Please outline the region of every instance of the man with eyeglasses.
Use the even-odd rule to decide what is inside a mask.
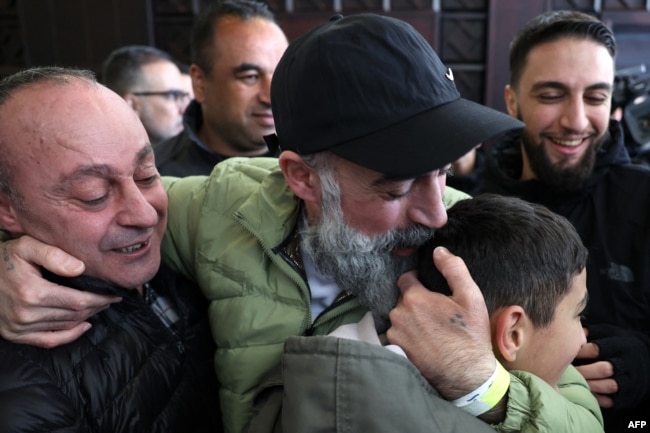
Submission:
[[[157,168],[162,175],[185,177],[189,175],[209,174],[217,163],[234,156],[262,156],[271,155],[262,137],[276,131],[271,108],[270,91],[271,79],[277,65],[288,44],[286,37],[265,3],[252,0],[226,0],[208,5],[195,20],[191,40],[191,62],[190,73],[196,98],[188,106],[183,118],[184,130],[179,134],[154,146]]]
[[[172,58],[168,53],[150,46],[130,45],[115,49],[108,57],[103,65],[102,78],[105,85],[123,97],[136,112],[143,124],[147,133],[151,144],[155,144],[178,133],[183,129],[182,116],[189,99],[189,94],[184,89],[184,84],[181,72]]]

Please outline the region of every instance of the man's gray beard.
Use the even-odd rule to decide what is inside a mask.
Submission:
[[[375,314],[386,318],[396,303],[400,294],[397,281],[402,274],[415,268],[417,257],[416,253],[409,257],[396,256],[392,253],[396,247],[409,247],[422,245],[425,241],[433,237],[434,230],[420,225],[416,225],[405,229],[398,229],[376,237],[370,237],[347,225],[344,219],[338,199],[334,198],[336,203],[332,205],[324,205],[320,221],[310,225],[304,220],[299,233],[301,250],[310,256],[319,272],[325,275],[333,277],[340,289],[346,290],[357,296],[359,302]],[[329,201],[324,198],[327,193],[323,192],[323,202]]]
[[[529,163],[538,180],[543,183],[552,187],[559,192],[575,192],[580,190],[588,178],[590,177],[594,167],[597,153],[605,140],[604,136],[592,142],[581,158],[577,165],[567,166],[562,160],[558,163],[553,163],[548,156],[542,142],[535,142],[535,137],[529,136],[524,130],[521,137],[524,150],[528,156]]]

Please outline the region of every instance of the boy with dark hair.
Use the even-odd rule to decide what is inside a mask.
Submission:
[[[470,272],[483,293],[490,322],[492,348],[498,362],[496,370],[484,386],[451,402],[471,414],[479,414],[502,394],[509,374],[533,374],[546,382],[549,395],[555,390],[588,410],[602,423],[602,415],[585,379],[570,363],[587,340],[581,326],[581,315],[587,303],[586,275],[587,251],[575,229],[567,220],[544,207],[517,199],[493,195],[483,195],[476,198],[458,201],[448,211],[448,220],[418,251],[418,277],[427,288],[448,295],[452,293],[443,274],[438,271],[432,259],[434,250],[441,245],[464,259]],[[389,352],[407,356],[400,346],[388,343],[377,331],[377,315],[367,314],[359,323],[343,325],[322,340],[317,337],[292,337],[287,340],[282,367],[284,386],[283,422],[288,431],[313,431],[313,427],[336,423],[336,418],[354,419],[351,431],[400,432],[429,431],[430,426],[422,415],[437,408],[421,408],[435,391],[409,376],[395,381],[395,372],[410,368],[410,361]],[[529,410],[536,415],[535,427],[513,428],[505,423],[493,426],[497,431],[575,432],[581,422],[569,419],[561,424],[542,414],[534,403]],[[449,315],[448,325],[467,329],[471,314],[457,310]],[[462,430],[451,424],[441,424],[435,431],[476,431],[467,426]],[[440,296],[439,304],[449,300],[460,302],[465,295],[456,290],[454,296]],[[348,339],[370,343],[361,351],[355,350]],[[259,422],[251,432],[266,432]],[[432,309],[429,315],[441,317]],[[311,342],[313,351],[305,350]],[[603,431],[592,426],[590,431]],[[543,404],[548,412],[548,401]]]
[[[569,221],[544,207],[515,198],[484,194],[473,199],[460,201],[448,210],[448,221],[419,251],[418,276],[425,286],[432,290],[447,294],[451,293],[445,279],[435,267],[432,260],[433,249],[441,246],[462,257],[483,294],[490,317],[493,347],[497,358],[507,369],[532,372],[562,392],[562,376],[574,383],[579,380],[587,388],[587,381],[570,364],[586,340],[581,323],[581,315],[587,303],[586,275],[587,251],[574,228]]]

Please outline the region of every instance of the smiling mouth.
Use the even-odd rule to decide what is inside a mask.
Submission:
[[[577,139],[571,140],[564,140],[552,138],[550,138],[551,141],[556,144],[563,146],[571,147],[575,147],[581,144],[584,140],[584,138]]]
[[[139,250],[145,247],[149,244],[149,240],[145,242],[139,243],[129,246],[123,248],[115,249],[114,251],[121,253],[131,253]]]
[[[271,113],[261,112],[259,113],[257,113],[253,114],[253,117],[269,122],[273,122],[273,116]]]

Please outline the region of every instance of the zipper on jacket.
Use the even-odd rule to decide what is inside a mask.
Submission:
[[[320,313],[311,326],[307,328],[304,335],[309,336],[314,335],[316,329],[331,321],[336,319],[350,312],[357,308],[364,308],[357,302],[351,302],[357,299],[350,291],[344,291],[324,310]]]
[[[240,223],[258,242],[261,246],[264,252],[276,266],[290,278],[300,289],[307,300],[307,313],[306,318],[301,325],[301,329],[308,329],[312,322],[311,309],[311,293],[308,284],[301,271],[293,264],[289,258],[285,258],[281,250],[276,252],[274,248],[268,247],[258,235],[248,225],[245,219],[238,213],[234,215]],[[287,272],[285,266],[287,266],[294,272]]]
[[[165,333],[171,338],[178,353],[182,355],[185,351],[184,343],[183,343],[181,335],[184,334],[184,330],[179,327],[184,325],[182,323],[177,323],[178,329],[178,336],[173,332],[154,311],[145,298],[144,292],[141,296],[138,296],[138,302],[142,304],[142,307],[148,311],[147,314],[151,316],[155,319],[157,327],[163,328]],[[145,290],[150,290],[155,291],[148,282]],[[181,316],[182,312],[176,311],[179,316],[178,322],[183,320]],[[156,297],[161,295],[156,291]],[[176,310],[179,306],[174,306]]]

